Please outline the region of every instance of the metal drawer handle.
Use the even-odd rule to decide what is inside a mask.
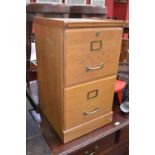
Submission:
[[[85,154],[86,155],[94,155],[96,153],[94,152],[90,153],[86,151]]]
[[[99,66],[95,67],[86,66],[86,70],[87,72],[90,71],[94,70],[101,69],[104,67],[103,63],[100,63]]]
[[[90,115],[95,113],[99,111],[99,107],[98,106],[95,108],[96,109],[90,112],[85,111],[83,114],[86,115]]]
[[[89,151],[85,151],[84,154],[87,155],[94,155],[96,152],[95,151],[98,150],[98,149],[99,148],[97,144],[94,148],[94,150],[93,152],[89,153]]]

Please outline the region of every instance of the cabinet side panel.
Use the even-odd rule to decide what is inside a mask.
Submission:
[[[43,25],[35,24],[35,28],[36,48],[37,58],[38,74],[39,92],[40,106],[42,111],[46,116],[49,121],[58,133],[59,135],[62,133],[63,125],[63,73],[63,29],[57,28],[47,27],[49,26]]]

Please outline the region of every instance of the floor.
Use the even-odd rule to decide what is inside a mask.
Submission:
[[[51,155],[51,152],[41,132],[35,121],[34,122],[33,118],[31,114],[31,111],[33,108],[30,103],[28,99],[26,101],[26,155]]]

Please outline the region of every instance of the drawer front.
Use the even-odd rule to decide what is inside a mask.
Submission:
[[[67,86],[84,82],[110,75],[116,74],[118,68],[118,64],[120,53],[122,37],[122,28],[90,28],[88,29],[79,29],[65,30],[64,56],[65,70],[65,85]]]
[[[98,80],[97,80],[83,84],[78,85],[73,87],[65,88],[64,93],[64,129],[67,129],[72,128],[81,124],[85,123],[90,120],[95,119],[95,118],[108,113],[111,112],[112,108],[112,104],[114,92],[114,88],[116,77],[117,76],[113,76],[106,78]]]
[[[98,155],[128,155],[129,153],[129,142],[125,142],[125,143],[120,144],[116,146],[115,146],[112,148],[104,152],[98,153]]]
[[[85,147],[84,148],[74,152],[75,153],[71,153],[71,155],[93,155],[98,154],[98,152],[104,151],[109,148],[113,146],[114,144],[115,134],[112,134],[108,136],[99,140],[98,141],[91,144]]]

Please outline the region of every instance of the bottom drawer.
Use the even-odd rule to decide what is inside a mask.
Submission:
[[[126,143],[116,145],[113,147],[105,151],[99,153],[96,155],[128,155],[129,153],[129,143],[128,142],[124,142]]]
[[[122,142],[129,139],[129,126],[126,127],[121,130],[120,138],[120,142]]]
[[[115,74],[114,76],[107,77],[102,79],[100,79],[85,83],[74,86],[67,88],[64,89],[64,128],[65,130],[73,128],[77,126],[85,123],[98,117],[102,116],[111,112],[114,93],[114,89],[116,78]]]
[[[71,154],[72,155],[92,155],[99,154],[97,153],[105,150],[114,145],[115,138],[115,134],[111,134],[113,135],[110,135],[102,139],[97,141],[98,142],[94,142],[93,144],[87,146],[82,149]]]

